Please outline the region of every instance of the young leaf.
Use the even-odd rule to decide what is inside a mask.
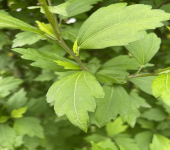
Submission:
[[[64,71],[63,67],[62,67],[58,65],[54,61],[60,60],[72,63],[74,64],[75,62],[72,61],[56,54],[55,53],[45,52],[41,52],[35,49],[30,49],[14,48],[16,49],[12,49],[12,50],[17,52],[23,54],[22,58],[34,61],[36,61],[30,65],[38,67],[45,69],[57,71]]]
[[[58,65],[63,66],[64,66],[64,69],[68,69],[77,70],[81,70],[81,69],[78,65],[68,62],[66,62],[58,60],[59,61],[55,61]]]
[[[129,56],[125,55],[121,55],[116,57],[115,57],[109,60],[105,63],[102,65],[101,69],[114,70],[112,69],[123,70],[137,70],[140,65],[134,58],[130,58]]]
[[[11,113],[11,116],[14,118],[22,118],[24,113],[27,111],[27,107],[23,107],[16,110],[15,108]]]
[[[86,1],[82,0],[75,0],[73,1],[67,6],[67,10],[68,16],[60,16],[62,19],[67,18],[71,18],[69,17],[75,16],[82,13],[86,12],[93,8],[94,7],[90,5],[95,4],[103,0],[84,0]]]
[[[19,135],[24,135],[26,134],[32,137],[35,136],[42,138],[44,137],[43,128],[40,124],[40,122],[37,118],[31,117],[24,117],[22,118],[16,119],[14,124],[14,128],[18,134]]]
[[[162,74],[158,76],[153,80],[152,87],[152,92],[153,94],[156,98],[160,96],[165,103],[170,106],[170,73],[166,74]]]
[[[118,118],[116,118],[113,122],[109,122],[106,126],[107,135],[115,135],[125,131],[128,127],[127,125],[123,125],[123,122],[119,116]]]
[[[151,6],[141,4],[131,5],[126,7],[126,3],[120,3],[116,4],[113,4],[107,7],[101,8],[94,13],[86,20],[82,26],[79,31],[78,38],[79,36],[78,45],[79,49],[99,49],[111,46],[115,46],[128,45],[128,43],[141,39],[144,36],[139,31],[150,29],[154,29],[154,28],[163,26],[164,25],[160,22],[162,21],[169,20],[170,18],[170,14],[163,12],[165,11],[154,9],[156,10],[151,10]],[[142,14],[145,13],[145,15]]]
[[[53,30],[50,24],[46,24],[42,22],[42,23],[38,21],[35,22],[37,23],[40,30],[41,30],[55,39],[57,38],[55,36]]]
[[[111,86],[104,86],[105,96],[102,98],[97,98],[96,101],[98,107],[97,108],[95,116],[97,122],[100,127],[101,127],[108,123],[110,120],[115,118],[119,113],[122,114],[126,114],[129,110],[131,106],[131,102],[129,98],[129,96],[122,86],[118,85],[113,85]]]
[[[10,94],[10,91],[18,87],[23,81],[21,79],[17,79],[13,77],[8,77],[4,78],[0,77],[0,98],[4,97]]]
[[[27,44],[30,45],[35,43],[40,40],[42,40],[45,38],[41,35],[36,33],[28,32],[22,32],[18,34],[14,37],[16,37],[13,41],[14,44],[12,45],[13,49],[15,47],[20,47]]]
[[[93,97],[100,98],[104,96],[104,93],[102,88],[93,75],[85,71],[75,73],[67,77],[60,80],[52,85],[49,90],[47,94],[47,99],[48,103],[55,102],[54,108],[56,113],[58,116],[62,116],[66,114],[69,120],[76,126],[85,131],[87,131],[87,122],[89,119],[87,112],[88,111],[94,111],[96,105],[95,101]]]
[[[11,28],[24,30],[37,33],[41,33],[39,34],[43,33],[43,32],[28,24],[20,20],[8,15],[0,13],[0,28]]]
[[[144,36],[145,37],[140,40],[130,43],[126,47],[129,51],[136,59],[141,65],[144,65],[149,62],[152,58],[157,52],[159,50],[161,41],[160,38],[159,39],[155,33],[146,34],[148,33],[144,31],[142,32],[141,32]]]
[[[140,77],[132,78],[128,79],[128,80],[137,86],[143,91],[147,93],[152,95],[152,91],[151,87],[152,81],[153,81],[155,77],[153,76],[149,76],[147,77]]]
[[[2,146],[6,148],[9,148],[11,150],[15,150],[14,145],[15,139],[17,136],[17,135],[14,129],[9,126],[4,124],[0,124],[0,146]]]
[[[73,48],[74,53],[78,56],[79,56],[79,51],[77,45],[77,43],[78,37],[74,43]]]

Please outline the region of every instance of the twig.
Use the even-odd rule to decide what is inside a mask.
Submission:
[[[170,2],[170,0],[165,0],[164,2],[159,5],[156,9],[162,8],[161,7],[169,2]]]

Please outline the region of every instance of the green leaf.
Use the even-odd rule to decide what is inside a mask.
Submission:
[[[97,98],[96,101],[98,107],[97,108],[95,116],[97,122],[100,127],[104,126],[106,124],[112,119],[113,119],[119,114],[125,114],[130,110],[131,104],[129,96],[123,87],[119,85],[113,85],[111,86],[104,86],[104,88],[105,96],[102,98]]]
[[[92,146],[92,150],[113,150],[109,148],[106,148],[106,149],[99,146],[93,142],[91,142]]]
[[[158,76],[153,80],[152,87],[152,92],[153,94],[156,98],[160,96],[163,101],[169,106],[170,106],[170,73],[164,74],[166,73],[162,74]]]
[[[7,108],[9,112],[10,112],[15,109],[18,109],[26,105],[27,100],[28,98],[26,96],[26,91],[25,93],[24,89],[20,89],[20,90],[15,93],[15,94],[11,96],[7,102],[7,106],[9,106]]]
[[[0,14],[0,28],[11,28],[24,30],[37,33],[41,33],[39,34],[43,33],[43,32],[32,26],[20,20],[8,15],[1,13]]]
[[[119,117],[115,119],[114,122],[109,122],[106,126],[107,135],[115,135],[119,133],[123,132],[129,127],[127,125],[123,125],[123,122],[121,118]]]
[[[100,1],[103,1],[101,0],[85,0],[87,1],[81,0],[75,0],[73,1],[67,6],[67,10],[68,16],[60,16],[62,19],[67,18],[71,18],[69,17],[75,16],[82,13],[86,12],[93,8],[93,6],[90,6],[97,3]]]
[[[27,111],[27,107],[23,107],[16,110],[15,108],[11,113],[11,116],[14,118],[22,118],[24,113]]]
[[[28,148],[28,150],[36,150],[36,149],[40,144],[40,139],[36,137],[32,137],[26,136],[24,138],[24,146]]]
[[[143,91],[147,93],[152,95],[152,88],[151,90],[152,81],[154,80],[155,76],[149,76],[147,77],[141,77],[129,78],[128,80],[137,86]]]
[[[141,150],[148,150],[149,149],[149,145],[151,142],[153,134],[151,131],[145,131],[143,132],[137,133],[135,136],[135,141],[137,142],[138,146],[138,148],[139,146]]]
[[[99,141],[105,140],[105,137],[99,134],[94,134],[87,136],[84,138],[87,142],[91,142],[92,141],[96,143],[101,142]]]
[[[164,10],[166,12],[170,13],[170,4],[165,4],[167,5],[163,5],[160,9]]]
[[[153,108],[149,109],[150,110],[144,112],[142,115],[142,117],[147,119],[150,120],[158,121],[162,121],[167,118],[167,114],[163,111],[160,109],[156,108]]]
[[[25,117],[17,119],[16,119],[14,124],[14,128],[18,134],[19,135],[24,135],[26,134],[30,136],[31,137],[36,136],[42,138],[44,137],[43,128],[40,124],[40,122],[37,118],[31,117]]]
[[[4,123],[10,118],[7,116],[1,116],[0,119],[0,123]]]
[[[158,51],[159,50],[161,41],[160,38],[159,39],[155,33],[146,34],[148,33],[144,31],[142,32],[141,32],[144,36],[145,37],[140,40],[130,43],[126,47],[129,51],[136,59],[141,65],[144,65],[149,62],[152,58]]]
[[[41,30],[55,39],[56,39],[56,36],[55,36],[52,28],[50,24],[45,24],[43,21],[42,23],[38,21],[35,22],[37,23],[40,30]]]
[[[120,146],[120,150],[127,150],[122,146]]]
[[[40,40],[42,40],[45,38],[41,36],[43,35],[41,35],[36,33],[28,32],[22,32],[18,34],[14,37],[16,37],[13,41],[14,44],[12,45],[13,49],[15,47],[20,47],[27,44],[30,45],[35,43]]]
[[[0,124],[0,144],[1,144],[0,146],[2,146],[6,148],[9,148],[11,150],[15,150],[14,145],[15,139],[17,136],[15,130],[9,126],[4,124]]]
[[[134,58],[130,58],[129,56],[125,55],[122,55],[115,57],[111,59],[102,65],[101,69],[114,70],[112,69],[123,70],[137,70],[140,65]]]
[[[164,150],[157,136],[155,135],[154,135],[152,143],[150,145],[150,150]]]
[[[3,97],[4,97],[10,94],[10,91],[16,89],[23,81],[20,79],[19,79],[12,77],[8,77],[4,78],[0,77],[0,98]]]
[[[105,7],[101,8],[94,13],[86,20],[82,26],[79,31],[78,38],[79,36],[78,45],[79,49],[99,49],[111,46],[115,46],[128,45],[128,43],[141,39],[143,36],[140,31],[150,29],[154,29],[154,28],[163,26],[164,25],[160,22],[162,21],[169,20],[170,18],[170,14],[166,13],[163,11],[155,9],[156,10],[151,10],[151,6],[141,4],[131,5],[126,7],[127,3],[116,3],[118,4],[113,4],[107,7]],[[145,13],[145,15],[142,14]]]
[[[70,60],[58,55],[54,53],[48,52],[41,52],[35,49],[28,49],[18,48],[14,48],[16,49],[12,49],[12,50],[17,52],[23,54],[22,58],[34,61],[36,61],[30,65],[38,67],[45,69],[57,71],[62,71],[64,70],[63,67],[62,67],[58,65],[54,61],[60,60],[72,63],[74,63],[74,62]]]
[[[58,60],[59,61],[55,61],[57,64],[64,67],[64,69],[68,69],[77,70],[81,70],[81,69],[78,65],[68,62],[66,62]]]
[[[103,69],[99,71],[98,71],[95,75],[98,81],[107,85],[111,85],[115,83],[120,84],[124,84],[126,82],[126,78],[129,74],[129,73],[123,70],[112,69],[112,70]]]
[[[74,43],[73,47],[73,51],[78,57],[79,55],[79,50],[77,46],[77,43],[78,37]]]
[[[96,105],[95,101],[93,97],[100,98],[104,96],[104,93],[102,88],[93,75],[85,71],[81,72],[75,73],[60,80],[52,85],[49,90],[47,94],[47,101],[50,103],[55,101],[54,107],[55,111],[58,116],[62,116],[66,114],[69,120],[76,126],[77,126],[84,131],[87,131],[87,121],[89,121],[89,118],[87,112],[88,111],[94,112]]]

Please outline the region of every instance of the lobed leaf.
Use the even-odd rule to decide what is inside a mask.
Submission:
[[[143,38],[143,34],[139,31],[150,29],[156,29],[154,28],[163,26],[162,21],[165,21],[170,19],[170,14],[164,12],[164,11],[156,9],[155,10],[151,10],[151,6],[141,4],[131,5],[126,7],[126,3],[116,3],[118,4],[113,4],[109,6],[101,8],[94,13],[86,20],[82,26],[79,31],[78,38],[79,36],[78,45],[79,49],[100,49],[111,46],[121,46],[127,45],[131,42],[136,41],[142,38]]]
[[[69,120],[76,126],[77,126],[84,131],[87,131],[87,121],[89,121],[89,119],[87,111],[89,111],[93,112],[95,109],[96,105],[95,101],[93,97],[95,97],[100,98],[104,96],[104,93],[102,88],[93,75],[85,71],[81,71],[83,72],[78,72],[68,76],[60,80],[52,85],[49,90],[47,94],[47,101],[48,103],[55,102],[54,107],[55,111],[58,116],[62,116],[66,114]]]
[[[34,61],[36,61],[30,65],[38,67],[45,69],[57,71],[64,71],[63,67],[62,67],[58,65],[54,61],[60,60],[68,62],[75,64],[76,64],[75,62],[65,58],[61,56],[54,53],[48,52],[41,52],[35,49],[29,48],[31,49],[15,48],[16,49],[12,49],[12,50],[17,52],[23,54],[22,58]]]

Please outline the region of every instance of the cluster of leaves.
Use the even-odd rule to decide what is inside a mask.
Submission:
[[[159,0],[152,0],[148,1],[142,0],[65,0],[64,4],[62,0],[53,1],[48,0],[49,6],[45,6],[45,0],[24,0],[20,1],[14,0],[0,0],[0,117],[0,150],[83,150],[170,150],[170,51],[170,29],[169,25],[170,15],[170,3]],[[45,14],[49,21],[44,17]]]

